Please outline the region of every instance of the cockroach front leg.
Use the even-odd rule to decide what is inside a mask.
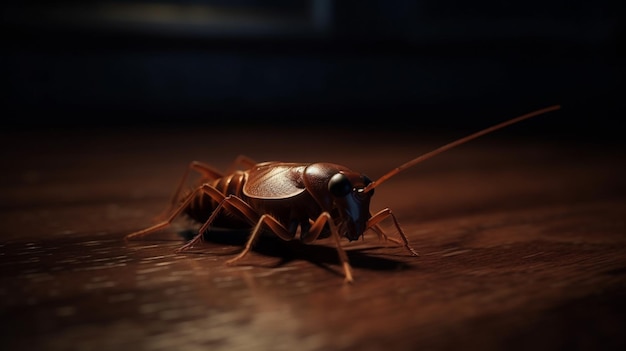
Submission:
[[[404,245],[404,243],[400,240],[395,238],[389,237],[379,225],[375,225],[367,229],[370,229],[376,233],[379,240],[391,241],[392,242],[398,245]]]
[[[367,224],[367,228],[372,229],[378,233],[378,230],[380,230],[383,237],[387,237],[378,225],[381,221],[387,218],[391,217],[399,235],[402,241],[403,246],[414,256],[420,256],[410,245],[406,236],[400,226],[395,216],[389,208],[385,208],[374,215],[368,220]]]

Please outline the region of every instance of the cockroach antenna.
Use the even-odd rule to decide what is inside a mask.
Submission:
[[[399,173],[424,161],[435,156],[455,147],[468,142],[477,138],[521,121],[553,111],[560,109],[561,105],[553,105],[512,119],[492,126],[472,134],[449,143],[415,158],[395,168],[382,176],[377,180],[371,183],[363,189],[363,192],[369,192],[381,184]]]

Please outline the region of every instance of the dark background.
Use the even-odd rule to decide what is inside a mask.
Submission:
[[[597,140],[621,140],[621,86],[624,79],[624,27],[617,1],[446,1],[252,1],[135,1],[67,1],[61,2],[23,1],[1,5],[4,45],[0,68],[4,87],[2,98],[5,125],[15,128],[129,128],[229,126],[240,128],[263,126],[299,128],[303,134],[309,128],[402,131],[459,128],[476,129],[547,105],[562,104],[562,112],[510,131],[542,136]]]
[[[0,164],[0,346],[0,350],[304,350],[626,350],[626,200],[622,95],[619,91],[624,80],[623,18],[615,1],[446,2],[442,1],[116,1],[98,2],[85,0],[59,3],[24,1],[0,5],[2,13]],[[307,246],[298,241],[261,240],[239,265],[225,266],[245,243],[222,232],[187,254],[174,254],[184,241],[178,233],[193,233],[195,225],[183,219],[146,240],[124,242],[125,235],[154,224],[165,213],[176,185],[192,159],[225,171],[239,153],[260,161],[337,162],[376,179],[394,167],[467,132],[556,103],[564,108],[508,128],[405,171],[377,189],[371,211],[390,207],[420,257],[407,256],[406,249],[377,240],[374,234],[345,245],[355,276],[355,284],[345,286],[335,244],[329,239]],[[395,235],[392,222],[381,223]]]

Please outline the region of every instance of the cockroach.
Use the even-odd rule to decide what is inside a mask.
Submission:
[[[256,162],[244,156],[238,156],[233,165],[246,166],[246,170],[235,170],[225,175],[204,163],[193,160],[187,168],[175,192],[169,209],[165,213],[165,219],[154,225],[127,235],[126,239],[130,240],[139,238],[167,227],[182,214],[202,224],[196,236],[176,251],[181,253],[203,240],[203,234],[209,230],[218,228],[251,229],[246,245],[238,255],[226,262],[231,265],[246,256],[261,233],[271,233],[286,241],[293,240],[299,232],[299,239],[307,245],[318,239],[332,237],[345,273],[345,282],[353,282],[353,273],[346,253],[341,244],[341,237],[353,241],[363,236],[365,231],[372,230],[382,239],[389,240],[401,245],[413,256],[419,255],[411,246],[391,209],[385,208],[372,215],[369,206],[375,188],[404,170],[452,148],[489,133],[526,119],[559,109],[560,105],[553,105],[500,123],[449,143],[413,159],[393,169],[374,181],[364,175],[339,164],[321,162],[317,163]],[[400,239],[389,237],[378,224],[390,217]],[[192,170],[200,174],[198,186],[183,192],[183,185],[187,183],[187,177]]]

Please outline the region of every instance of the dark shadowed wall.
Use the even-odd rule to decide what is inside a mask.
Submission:
[[[2,29],[5,39],[0,68],[5,88],[1,98],[7,124],[20,128],[118,127],[235,126],[275,125],[302,128],[388,129],[427,128],[475,128],[555,103],[564,106],[558,117],[547,119],[539,128],[546,134],[612,133],[617,131],[622,96],[618,91],[624,81],[624,28],[617,2],[600,1],[448,2],[426,0],[378,1],[256,1],[250,0],[228,1],[134,1],[67,1],[63,2],[23,1],[2,5]]]

